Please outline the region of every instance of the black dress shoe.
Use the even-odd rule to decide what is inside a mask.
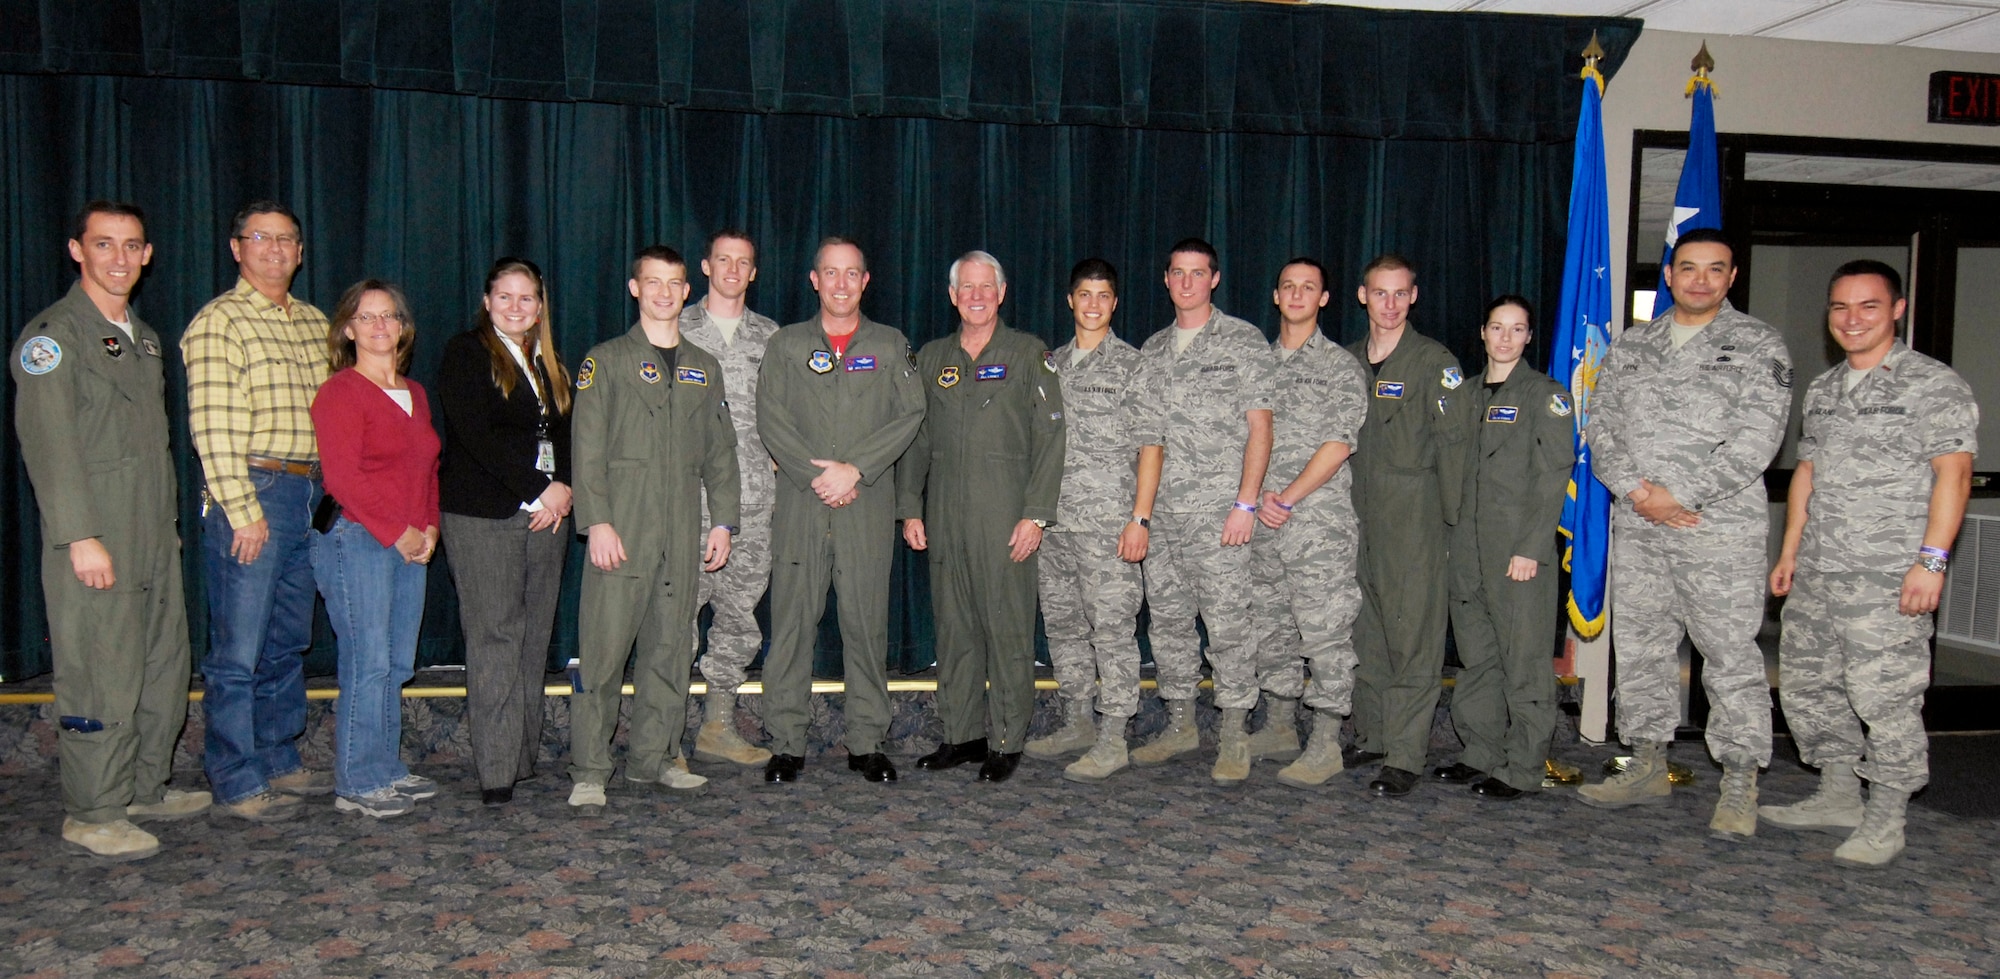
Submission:
[[[1449,784],[1468,784],[1478,781],[1484,777],[1485,773],[1461,762],[1434,769],[1431,775],[1436,781]]]
[[[1019,752],[1009,753],[989,752],[978,774],[978,782],[997,783],[1006,781],[1013,775],[1023,755]]]
[[[803,757],[781,754],[773,754],[765,766],[763,777],[764,781],[774,783],[790,783],[797,782],[803,769]]]
[[[1472,794],[1481,798],[1494,801],[1512,801],[1527,793],[1493,777],[1488,777],[1474,784],[1470,790]]]
[[[481,797],[482,804],[489,806],[503,805],[512,801],[513,795],[513,787],[504,787],[500,788],[482,788]]]
[[[1386,757],[1384,753],[1363,750],[1356,746],[1351,745],[1342,747],[1342,758],[1343,766],[1348,769],[1353,769],[1381,761]]]
[[[851,771],[861,772],[867,781],[880,783],[897,781],[897,772],[886,755],[880,751],[858,756],[849,755],[848,766]]]
[[[1369,783],[1369,789],[1379,796],[1390,797],[1401,797],[1410,793],[1419,780],[1419,776],[1414,772],[1392,767],[1383,767],[1376,778]]]
[[[987,739],[981,738],[976,740],[954,744],[948,743],[942,744],[934,751],[919,758],[916,764],[918,768],[927,771],[943,771],[963,764],[986,760],[988,753]]]

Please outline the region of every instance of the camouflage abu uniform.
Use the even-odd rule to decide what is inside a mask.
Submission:
[[[1142,348],[1140,444],[1163,446],[1165,455],[1145,571],[1151,626],[1149,633],[1162,700],[1192,700],[1197,694],[1202,656],[1193,620],[1199,614],[1207,628],[1216,707],[1252,710],[1259,699],[1255,670],[1257,629],[1251,609],[1250,547],[1223,547],[1221,531],[1240,487],[1244,448],[1249,438],[1248,411],[1272,409],[1271,358],[1266,337],[1253,325],[1217,310],[1183,352],[1175,353],[1176,327],[1170,326],[1150,336]]]
[[[1780,657],[1780,700],[1804,761],[1816,767],[1851,766],[1869,782],[1912,793],[1928,784],[1927,740],[1919,713],[1929,678],[1933,615],[1906,616],[1897,610],[1902,582],[1922,544],[1934,474],[1930,461],[1945,454],[1977,452],[1978,409],[1968,385],[1951,368],[1898,342],[1850,393],[1842,390],[1848,367],[1841,363],[1814,380],[1807,393],[1799,459],[1811,463],[1811,487],[1793,590],[1784,607]]]
[[[736,433],[741,483],[741,516],[728,561],[721,569],[701,575],[696,606],[711,604],[714,615],[709,634],[709,647],[696,664],[712,692],[734,693],[745,680],[747,668],[759,652],[763,638],[754,617],[755,607],[766,591],[770,575],[770,526],[775,474],[756,429],[757,386],[766,344],[779,327],[773,320],[746,308],[733,343],[725,343],[720,329],[709,321],[704,305],[688,305],[681,316],[682,336],[719,360],[730,397],[731,417]],[[711,525],[705,500],[703,508],[704,534]]]
[[[1601,367],[1587,433],[1597,475],[1615,497],[1611,593],[1619,732],[1628,740],[1670,743],[1680,714],[1678,647],[1684,629],[1704,656],[1703,684],[1713,705],[1705,737],[1712,757],[1730,768],[1763,767],[1771,753],[1770,700],[1763,656],[1754,641],[1765,607],[1769,514],[1761,476],[1781,442],[1789,410],[1792,369],[1787,349],[1775,329],[1724,302],[1714,318],[1676,351],[1671,342],[1672,309],[1647,324],[1627,330],[1612,346]],[[1686,530],[1653,525],[1637,515],[1627,496],[1644,479],[1664,488],[1701,522]]]
[[[1351,709],[1355,660],[1352,626],[1362,601],[1357,577],[1358,527],[1352,500],[1352,468],[1344,462],[1327,482],[1299,502],[1280,529],[1259,528],[1252,544],[1256,619],[1261,635],[1258,650],[1258,680],[1274,696],[1295,700],[1304,696],[1307,706],[1328,716],[1346,715]],[[1298,477],[1325,442],[1354,445],[1367,412],[1367,387],[1362,367],[1350,353],[1317,331],[1298,350],[1287,353],[1274,344],[1274,443],[1264,489],[1280,493]],[[1305,663],[1313,666],[1310,691],[1305,680]]]
[[[1062,379],[1067,423],[1067,451],[1056,520],[1042,540],[1039,573],[1040,603],[1056,679],[1063,696],[1087,701],[1096,689],[1096,712],[1110,718],[1129,718],[1136,713],[1140,679],[1140,653],[1135,636],[1135,621],[1145,595],[1141,566],[1117,557],[1119,538],[1130,517],[1135,494],[1135,462],[1139,443],[1135,431],[1141,352],[1114,335],[1073,364],[1074,340],[1053,352],[1054,364]]]

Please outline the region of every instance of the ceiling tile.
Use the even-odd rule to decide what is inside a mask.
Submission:
[[[1593,16],[1620,16],[1642,4],[1644,0],[1484,0],[1478,9],[1485,12],[1549,15]]]
[[[2000,53],[2000,14],[1989,14],[1976,20],[1903,42],[1911,46],[1972,52]]]
[[[1747,35],[1825,6],[1832,0],[1659,0],[1634,11],[1632,15],[1644,18],[1647,29],[1695,33]]]
[[[1801,40],[1889,44],[1969,21],[1981,15],[1982,9],[1941,3],[1917,2],[1913,0],[1845,0],[1761,32],[1762,36]]]

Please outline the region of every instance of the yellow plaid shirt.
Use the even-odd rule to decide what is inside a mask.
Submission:
[[[244,457],[254,455],[304,462],[317,461],[317,446],[309,410],[318,389],[330,374],[325,345],[330,323],[322,310],[291,297],[289,313],[240,278],[234,288],[211,301],[196,314],[180,341],[189,383],[190,430],[203,466],[209,500],[223,509],[233,528],[241,528],[264,518]]]

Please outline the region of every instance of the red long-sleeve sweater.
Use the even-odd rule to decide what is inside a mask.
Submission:
[[[391,547],[409,526],[421,531],[439,524],[438,464],[441,442],[432,425],[430,408],[422,386],[413,380],[407,381],[414,407],[410,415],[372,381],[351,368],[334,374],[319,390],[311,408],[326,491],[337,499],[346,517],[363,525],[378,542]]]

